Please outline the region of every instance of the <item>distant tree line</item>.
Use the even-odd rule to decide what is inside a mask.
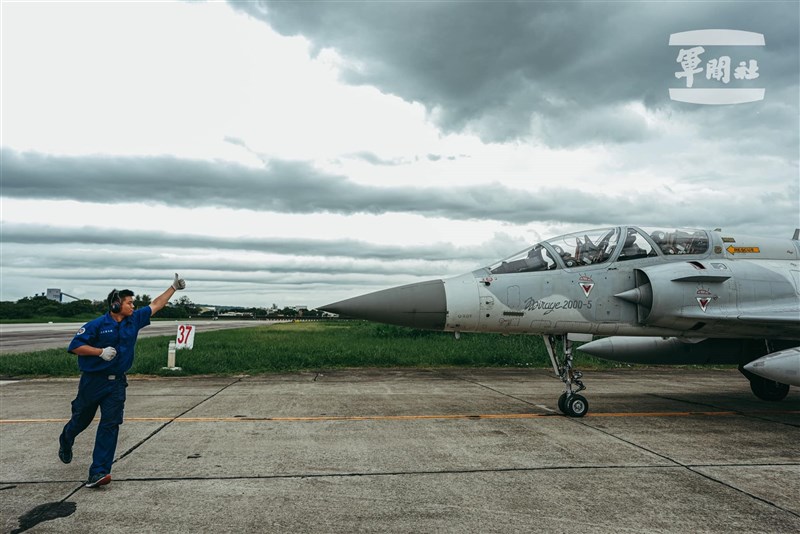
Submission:
[[[36,296],[32,297],[25,297],[15,302],[7,301],[0,301],[0,320],[29,319],[43,317],[59,317],[66,318],[90,315],[99,315],[108,311],[108,303],[104,300],[92,300],[84,299],[62,303],[51,300],[43,296]],[[200,310],[185,296],[161,310],[158,317],[175,318],[186,318],[199,315]],[[152,299],[148,294],[134,296],[134,303],[137,309],[150,304]]]
[[[96,313],[102,303],[98,301],[92,301],[85,299],[63,303],[56,302],[43,296],[24,297],[16,302],[6,301],[0,302],[0,319],[24,319],[38,317],[74,317],[79,315]]]
[[[269,309],[254,307],[220,307],[214,310],[208,310],[200,313],[198,317],[211,317],[220,316],[225,317],[227,314],[232,313],[239,317],[260,319],[277,318],[295,318],[299,316],[308,318],[323,317],[323,312],[316,310],[303,310],[302,313],[298,310],[290,307],[278,308],[274,306]]]
[[[104,300],[92,300],[84,299],[62,303],[51,300],[43,296],[25,297],[15,302],[7,301],[0,301],[0,320],[29,319],[49,317],[56,317],[67,318],[102,314],[108,312],[108,303]],[[222,308],[204,311],[201,307],[195,304],[186,296],[182,296],[176,301],[171,303],[159,312],[158,318],[181,319],[195,317],[209,318],[218,316],[227,311],[234,311],[238,316],[259,319],[276,317],[289,318],[294,318],[301,314],[295,308],[286,307],[279,309],[273,304],[271,309],[252,307],[248,308],[238,307]],[[134,303],[137,309],[149,305],[152,299],[148,294],[134,296]],[[302,317],[319,317],[323,313],[317,310],[303,310]]]

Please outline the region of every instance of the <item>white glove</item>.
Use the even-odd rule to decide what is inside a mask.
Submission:
[[[176,290],[181,290],[185,289],[186,285],[185,280],[179,277],[178,273],[175,273],[175,278],[173,282],[171,287]]]
[[[106,361],[110,361],[116,356],[117,352],[115,348],[111,346],[109,346],[102,349],[102,353],[99,356]]]

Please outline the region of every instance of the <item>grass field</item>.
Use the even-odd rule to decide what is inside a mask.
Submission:
[[[455,340],[452,334],[422,331],[362,322],[299,322],[260,327],[197,333],[193,350],[179,350],[176,357],[180,372],[165,371],[169,336],[140,339],[137,344],[136,359],[130,374],[162,375],[234,375],[354,367],[442,367],[461,366],[484,367],[550,367],[550,361],[540,336],[502,336],[494,334],[462,334],[461,339]],[[76,358],[61,348],[37,352],[0,356],[0,377],[78,376]],[[617,365],[579,354],[576,361],[581,368],[609,368]]]

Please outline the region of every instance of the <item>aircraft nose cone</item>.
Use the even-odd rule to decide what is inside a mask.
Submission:
[[[355,318],[390,324],[430,330],[443,330],[445,325],[447,310],[444,282],[440,280],[432,280],[383,290],[329,304],[319,308],[324,311]]]

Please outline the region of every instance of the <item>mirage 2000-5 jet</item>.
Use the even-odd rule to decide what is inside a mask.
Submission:
[[[780,401],[787,395],[790,385],[800,386],[800,230],[790,239],[744,236],[713,230],[640,228],[632,225],[572,233],[538,243],[497,263],[457,277],[417,283],[379,291],[323,306],[322,310],[361,319],[416,328],[456,332],[482,332],[543,335],[554,371],[566,386],[557,403],[561,412],[579,418],[588,412],[588,401],[578,393],[584,389],[581,372],[573,368],[573,341],[589,341],[578,349],[601,358],[631,363],[660,364],[736,364],[749,381],[754,394],[763,400]]]

